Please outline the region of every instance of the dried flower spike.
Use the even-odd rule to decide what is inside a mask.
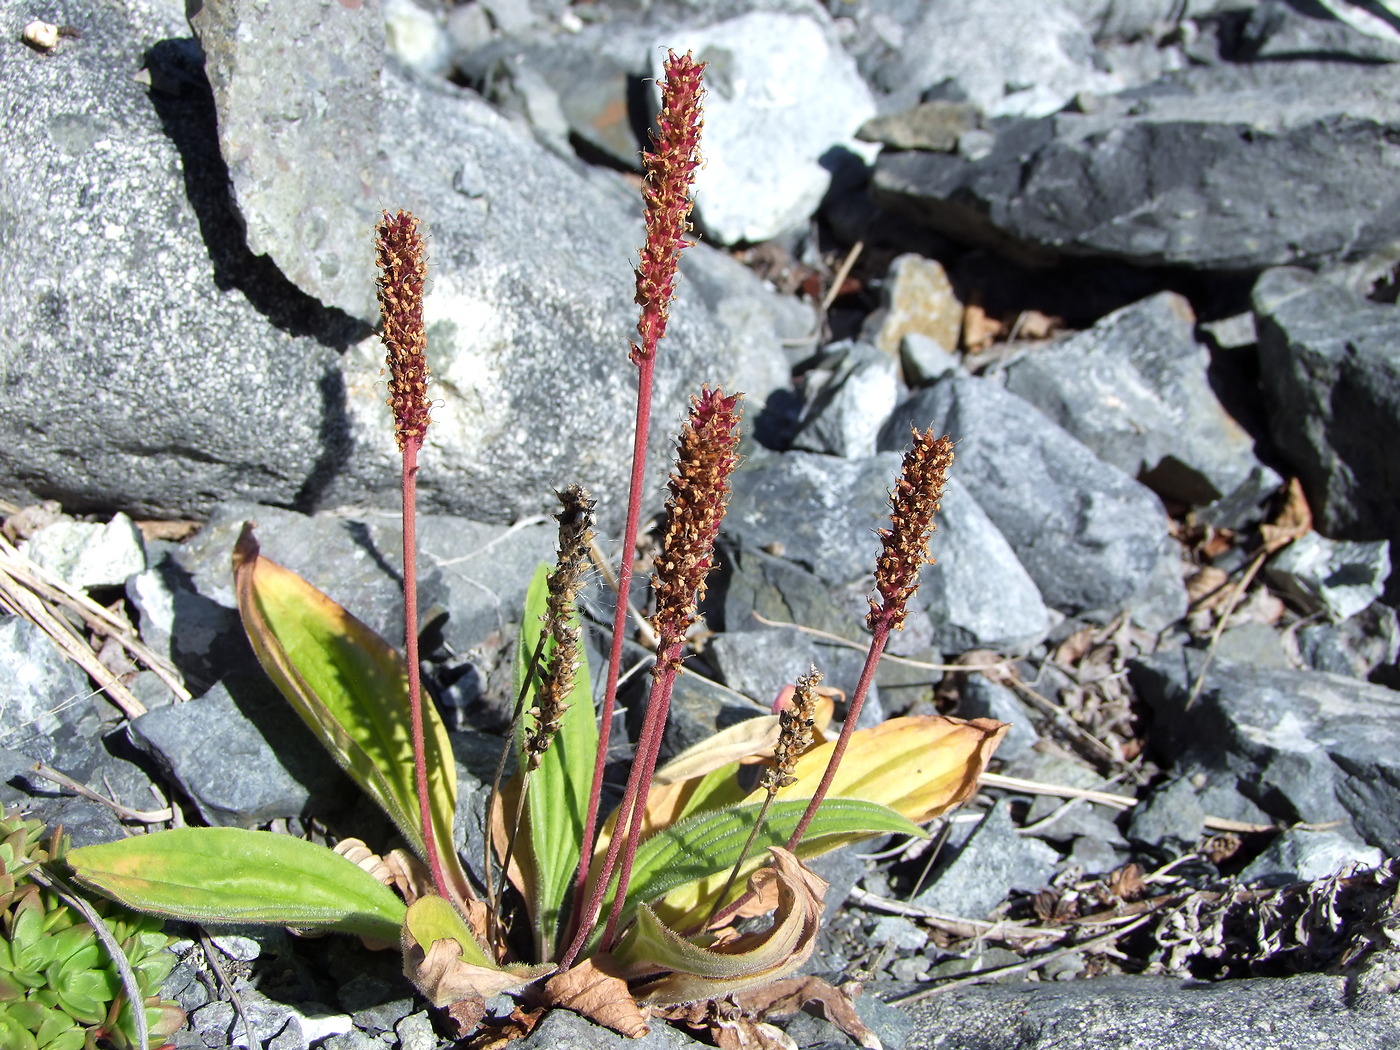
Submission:
[[[426,360],[426,337],[423,319],[424,282],[426,273],[425,248],[416,216],[402,210],[392,217],[386,211],[376,229],[376,260],[379,271],[378,294],[383,320],[382,337],[387,349],[389,405],[392,409],[399,448],[403,450],[410,441],[420,447],[430,419],[427,386],[429,372]]]
[[[729,477],[738,461],[739,395],[726,396],[707,387],[693,399],[690,417],[679,438],[676,469],[668,482],[667,523],[653,578],[657,606],[652,622],[659,639],[657,671],[661,671],[669,649],[683,640],[695,619],[697,607],[706,592],[706,578],[713,564],[713,549],[729,494]]]
[[[535,728],[526,735],[525,746],[529,768],[536,768],[558,730],[573,689],[579,663],[580,632],[574,612],[574,603],[583,585],[591,539],[595,502],[585,488],[575,484],[558,494],[562,510],[555,516],[559,524],[558,556],[556,567],[549,580],[546,619],[546,629],[554,643],[548,663],[542,672],[537,707],[531,712],[535,718]]]
[[[883,548],[877,562],[875,580],[881,601],[872,599],[867,624],[872,631],[882,624],[889,629],[902,629],[908,600],[917,588],[920,569],[931,561],[927,544],[934,528],[933,516],[939,509],[941,496],[954,455],[952,441],[947,435],[934,439],[932,429],[923,432],[913,428],[913,446],[905,453],[901,475],[891,496],[891,528],[880,530]]]
[[[641,343],[632,345],[633,361],[652,357],[665,331],[680,253],[690,242],[686,239],[692,205],[691,194],[695,172],[702,162],[698,143],[702,126],[702,74],[704,63],[696,62],[688,52],[683,56],[668,52],[657,130],[652,135],[653,151],[643,153],[646,238],[636,272],[636,302],[642,307],[638,328]]]
[[[799,677],[790,705],[779,712],[780,733],[774,752],[774,765],[765,772],[760,784],[771,796],[779,789],[795,782],[793,771],[797,761],[812,745],[818,687],[823,678],[823,674],[813,668]]]

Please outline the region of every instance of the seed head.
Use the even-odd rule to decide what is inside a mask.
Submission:
[[[866,624],[874,631],[879,623],[891,629],[902,629],[908,600],[917,588],[920,569],[932,561],[928,554],[928,541],[934,529],[933,516],[938,511],[949,468],[954,458],[952,440],[946,436],[934,438],[932,429],[923,432],[913,428],[913,445],[905,453],[901,474],[891,495],[891,528],[880,530],[882,550],[877,563],[875,582],[881,601],[872,600]]]
[[[824,676],[812,667],[807,673],[799,676],[790,705],[779,712],[780,731],[774,752],[775,765],[765,772],[760,783],[770,794],[797,781],[793,773],[798,758],[811,747],[817,700],[817,688]]]
[[[562,508],[555,517],[559,524],[558,556],[556,567],[549,579],[546,618],[546,629],[553,639],[553,647],[542,673],[537,705],[532,712],[536,727],[526,735],[525,746],[529,768],[536,768],[558,730],[568,706],[567,701],[573,690],[580,659],[580,634],[574,607],[587,568],[595,502],[585,488],[575,484],[557,494]]]
[[[652,624],[660,640],[657,653],[663,653],[682,640],[695,619],[698,602],[704,597],[707,575],[713,564],[713,547],[730,493],[729,478],[738,461],[739,395],[724,396],[721,391],[705,388],[692,401],[690,416],[679,437],[676,468],[668,482],[667,524],[652,581],[657,603]]]
[[[702,125],[703,63],[694,61],[688,51],[683,57],[669,51],[662,88],[662,105],[652,137],[653,150],[643,154],[646,237],[636,272],[636,302],[642,308],[638,328],[641,343],[632,345],[633,361],[651,357],[664,334],[681,250],[690,244],[686,237],[692,205],[691,194],[695,170],[702,164],[699,141]]]
[[[392,217],[387,211],[376,228],[376,260],[379,271],[378,294],[383,320],[382,338],[386,346],[390,396],[387,401],[393,412],[398,444],[401,452],[411,440],[420,446],[430,420],[427,387],[429,372],[426,360],[426,338],[423,317],[424,280],[426,273],[425,250],[417,218],[402,210]]]

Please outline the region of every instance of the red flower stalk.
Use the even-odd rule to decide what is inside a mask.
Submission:
[[[907,603],[917,589],[920,569],[933,561],[928,552],[928,544],[953,456],[953,443],[949,437],[934,438],[932,429],[923,432],[913,429],[913,445],[904,455],[901,474],[891,495],[891,528],[881,529],[882,551],[877,561],[875,581],[880,601],[872,600],[866,624],[873,633],[867,657],[849,705],[847,715],[822,778],[785,848],[795,850],[825,797],[848,744],[891,630],[903,628]]]
[[[611,840],[592,893],[560,968],[566,968],[581,949],[605,899],[614,870],[618,870],[618,883],[603,939],[605,949],[615,934],[640,836],[651,779],[656,766],[675,679],[679,672],[686,633],[695,622],[698,603],[705,593],[707,576],[713,566],[714,544],[730,493],[729,479],[738,461],[739,396],[706,389],[692,401],[690,417],[678,440],[677,466],[668,483],[667,525],[653,580],[657,608],[651,621],[659,639],[652,686],[633,763]]]
[[[427,391],[426,334],[423,319],[423,299],[426,270],[425,249],[416,217],[402,210],[392,217],[386,211],[376,229],[376,259],[379,270],[378,294],[383,320],[382,337],[387,349],[389,404],[393,412],[397,442],[402,455],[405,639],[415,776],[426,859],[438,894],[450,897],[432,828],[427,777],[418,650],[416,563],[416,491],[417,459],[430,419]]]
[[[610,656],[600,715],[600,736],[581,846],[584,859],[592,854],[626,631],[627,611],[644,486],[656,348],[666,329],[681,250],[687,246],[694,174],[701,161],[698,142],[702,123],[702,63],[670,51],[665,66],[665,80],[661,86],[662,106],[652,138],[654,149],[643,156],[646,178],[644,185],[646,237],[636,272],[636,300],[640,307],[639,341],[631,345],[631,359],[639,368],[630,487],[619,567]],[[576,882],[573,914],[575,923],[580,921],[588,876],[587,865],[581,863]],[[581,922],[573,939],[576,946],[587,933]]]
[[[657,131],[653,136],[654,151],[643,153],[646,238],[636,272],[636,302],[642,308],[638,328],[641,344],[632,346],[632,357],[635,362],[651,358],[666,329],[680,252],[691,243],[685,238],[690,229],[691,193],[695,170],[703,163],[698,143],[703,123],[701,105],[703,96],[702,75],[704,64],[694,61],[688,52],[683,57],[669,51]]]

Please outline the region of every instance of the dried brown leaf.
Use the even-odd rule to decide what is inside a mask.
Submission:
[[[735,999],[743,1014],[763,1019],[790,1015],[802,1010],[808,1003],[818,1003],[826,1019],[840,1028],[860,1045],[871,1050],[881,1050],[881,1043],[876,1035],[860,1018],[853,1001],[861,993],[861,985],[853,982],[838,988],[815,976],[803,976],[778,981],[740,994]]]
[[[1287,486],[1284,506],[1272,522],[1260,525],[1260,534],[1266,551],[1271,554],[1306,534],[1312,529],[1312,514],[1299,480],[1295,477],[1290,479]]]
[[[629,1038],[637,1038],[649,1032],[646,1015],[631,993],[618,968],[607,955],[596,955],[549,979],[544,986],[544,1000],[547,1005],[565,1008],[582,1015]]]
[[[536,980],[553,968],[548,964],[505,968],[477,965],[462,960],[462,946],[453,939],[441,939],[434,942],[426,954],[411,939],[404,951],[404,973],[435,1006],[443,1006],[474,997],[489,998],[497,994],[518,989]]]

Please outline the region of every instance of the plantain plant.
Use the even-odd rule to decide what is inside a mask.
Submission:
[[[538,1009],[566,1005],[632,1036],[644,1033],[648,1009],[717,998],[765,985],[794,971],[813,951],[825,885],[802,861],[845,843],[873,835],[911,834],[970,795],[1006,726],[990,721],[915,716],[856,731],[857,716],[889,633],[900,628],[921,567],[952,454],[950,441],[917,431],[891,498],[893,514],[876,570],[869,655],[839,733],[830,738],[831,708],[808,675],[778,712],[737,725],[658,766],[670,696],[704,589],[737,455],[739,398],[706,388],[695,398],[679,441],[654,585],[656,657],[645,717],[622,803],[601,823],[602,776],[627,624],[627,595],[640,513],[654,364],[686,235],[700,128],[701,66],[688,56],[669,55],[654,150],[646,154],[647,238],[637,270],[638,338],[630,353],[639,373],[633,469],[608,673],[595,705],[576,605],[591,538],[593,500],[575,485],[561,492],[559,562],[538,568],[528,590],[514,668],[516,711],[508,744],[516,773],[493,787],[486,856],[474,859],[477,893],[451,838],[457,782],[448,735],[432,703],[422,703],[418,674],[413,528],[417,459],[429,421],[422,303],[426,263],[416,218],[386,213],[378,229],[379,283],[396,431],[403,460],[406,658],[306,581],[261,555],[250,524],[232,555],[239,609],[255,653],[283,694],[356,783],[389,815],[409,848],[379,856],[354,839],[330,848],[267,832],[205,828],[170,830],[71,851],[66,860],[80,884],[142,911],[185,919],[270,923],[351,933],[401,946],[406,975],[466,1031],[482,1017],[484,999],[502,991],[517,993]],[[740,934],[736,921],[772,913],[766,929]],[[756,787],[745,766],[764,766]]]

